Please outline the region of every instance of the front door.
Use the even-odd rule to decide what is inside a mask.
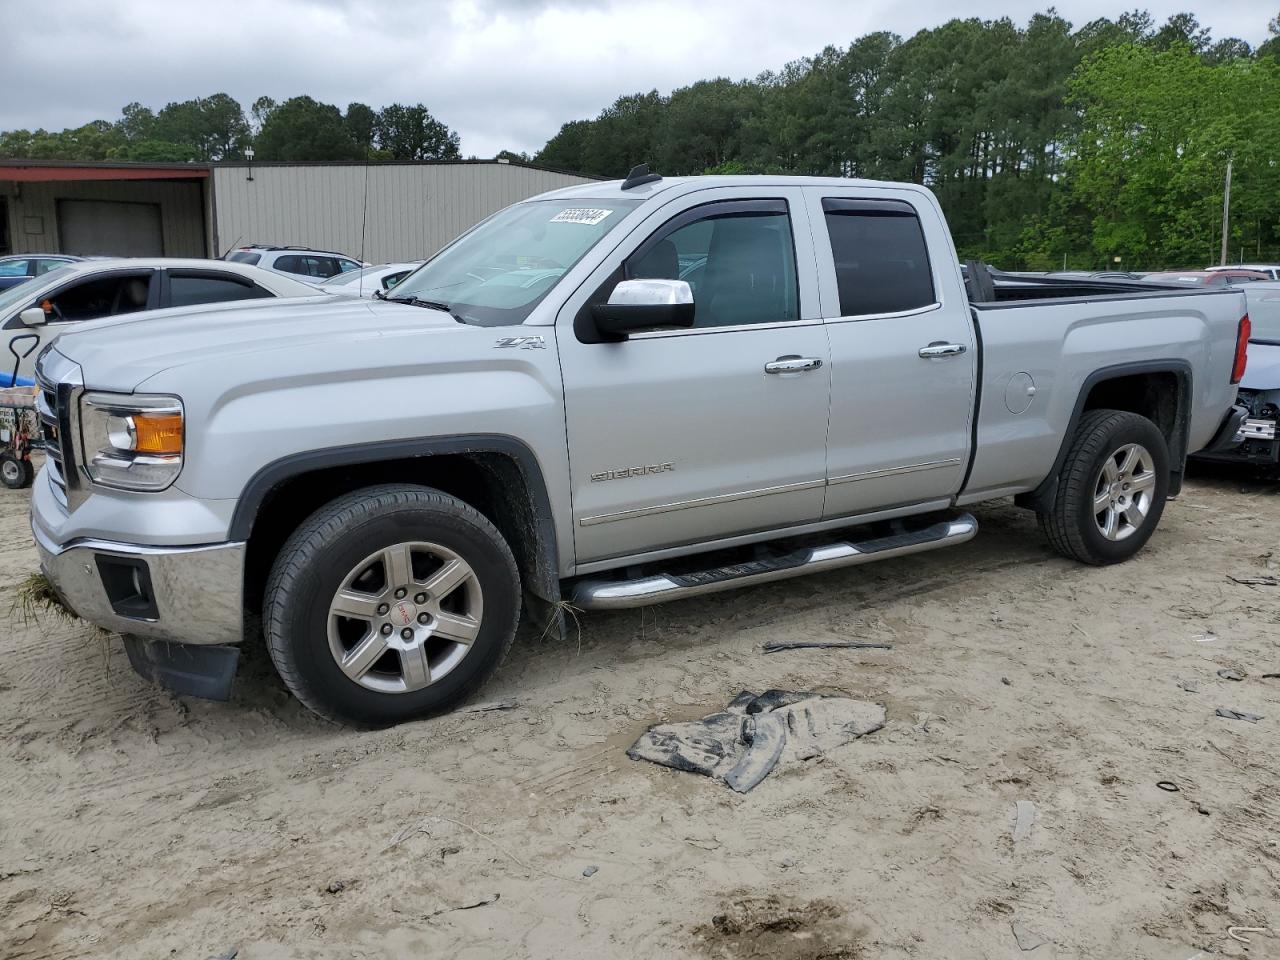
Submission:
[[[691,329],[637,333],[622,343],[591,342],[572,326],[579,305],[569,301],[557,331],[565,394],[577,563],[590,563],[818,520],[822,512],[830,366],[826,333],[817,315],[816,281],[803,196],[799,190],[768,190],[766,196],[734,187],[680,200],[655,213],[623,243],[619,257],[604,265],[589,285],[601,301],[621,278],[683,279],[692,286],[696,323]]]
[[[947,501],[960,490],[968,464],[978,355],[966,297],[956,267],[944,259],[952,248],[941,214],[926,194],[910,191],[883,191],[870,188],[806,188],[815,237],[825,317],[832,350],[832,397],[828,452],[828,485],[824,517],[831,519],[867,514],[902,506]]]

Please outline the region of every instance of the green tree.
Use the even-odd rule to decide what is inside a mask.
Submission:
[[[460,137],[446,126],[434,118],[423,104],[409,106],[396,103],[384,107],[378,114],[376,125],[376,140],[380,149],[393,159],[406,160],[447,160],[460,158]]]
[[[348,106],[344,119],[348,134],[356,145],[363,150],[372,150],[377,128],[378,116],[371,106],[358,102],[352,102]]]
[[[362,159],[364,153],[351,138],[341,113],[336,106],[319,102],[308,96],[290,98],[267,112],[260,131],[255,141],[257,158],[264,161],[309,161]]]
[[[250,129],[242,108],[235,99],[224,93],[218,93],[210,96],[169,103],[156,116],[150,137],[174,144],[191,145],[197,159],[211,161],[242,158],[244,149],[250,141]]]

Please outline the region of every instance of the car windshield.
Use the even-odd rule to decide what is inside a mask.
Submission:
[[[321,281],[321,286],[330,287],[342,286],[357,283],[362,277],[367,280],[374,279],[376,274],[385,268],[379,267],[371,267],[339,274],[328,279]]]
[[[42,289],[48,284],[58,282],[73,273],[73,268],[69,266],[63,266],[45,273],[37,278],[29,279],[0,292],[0,317],[7,316],[17,304],[25,304],[32,299],[34,292],[38,289]]]
[[[1249,314],[1252,326],[1252,339],[1263,340],[1280,343],[1280,282],[1260,282],[1250,285],[1246,292]]]
[[[456,241],[398,284],[389,298],[394,301],[420,301],[445,306],[462,322],[485,326],[520,325],[558,281],[573,266],[630,211],[640,204],[638,200],[547,200],[523,202],[499,212]]]

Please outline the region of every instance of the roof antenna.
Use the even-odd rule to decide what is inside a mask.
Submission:
[[[661,180],[661,176],[655,173],[651,173],[648,164],[640,164],[633,167],[620,187],[623,191]]]
[[[364,178],[362,208],[362,218],[360,248],[359,258],[361,263],[357,280],[357,296],[363,298],[363,284],[365,276],[365,242],[367,222],[369,175],[371,144],[367,144],[364,168]]]

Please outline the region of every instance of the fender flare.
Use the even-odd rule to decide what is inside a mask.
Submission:
[[[329,468],[435,456],[492,453],[505,455],[515,462],[525,483],[536,519],[538,582],[529,586],[537,595],[552,598],[559,596],[558,542],[546,482],[536,456],[528,445],[513,437],[495,434],[470,434],[439,437],[385,441],[325,448],[289,454],[262,467],[249,479],[240,493],[230,524],[229,540],[248,541],[262,505],[272,490],[294,477]]]
[[[1151,373],[1166,373],[1174,376],[1178,384],[1178,395],[1169,447],[1171,468],[1169,495],[1174,496],[1180,491],[1187,456],[1193,377],[1192,364],[1188,361],[1177,357],[1156,360],[1122,363],[1096,369],[1086,377],[1080,388],[1060,447],[1049,473],[1033,491],[1015,497],[1017,505],[1037,510],[1047,507],[1056,494],[1060,473],[1068,453],[1089,395],[1098,384],[1121,377]]]

